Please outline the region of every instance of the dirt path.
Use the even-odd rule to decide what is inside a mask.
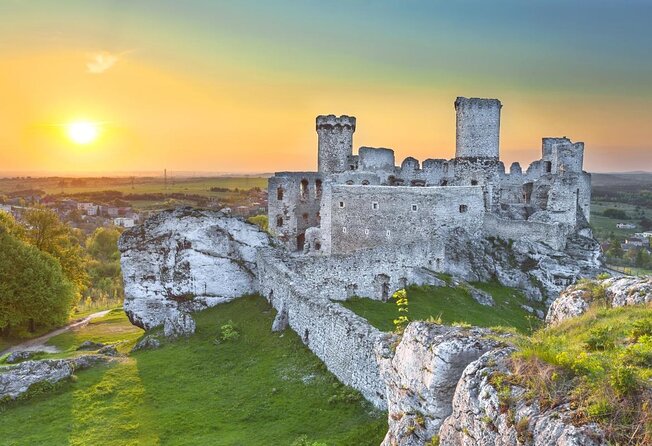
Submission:
[[[0,351],[0,356],[9,353],[17,351],[28,351],[54,353],[58,352],[57,347],[45,345],[47,341],[53,337],[70,330],[84,327],[92,320],[104,316],[112,310],[104,310],[90,315],[80,320],[71,323],[65,326],[48,333],[37,338],[31,339],[20,344],[11,347],[1,352]]]

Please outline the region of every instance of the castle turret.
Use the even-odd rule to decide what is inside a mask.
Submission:
[[[499,159],[499,152],[500,113],[502,106],[501,102],[496,99],[487,99],[458,97],[455,102],[456,116],[456,158],[472,158]]]
[[[334,115],[321,115],[316,118],[316,128],[318,135],[318,171],[321,173],[337,173],[347,171],[347,161],[348,157],[352,156],[352,138],[356,125],[356,118],[344,115],[337,117]]]

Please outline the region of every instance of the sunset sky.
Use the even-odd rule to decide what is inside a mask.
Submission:
[[[316,169],[316,114],[349,114],[359,118],[353,146],[392,147],[399,161],[410,155],[421,159],[453,156],[455,144],[455,96],[497,97],[502,101],[501,155],[507,164],[517,160],[525,165],[539,156],[542,136],[566,136],[586,143],[585,169],[592,171],[652,170],[652,2],[642,0],[528,1],[350,0],[239,1],[197,0],[0,0],[0,172],[43,172],[88,173],[146,171],[262,172]],[[87,121],[99,124],[99,139],[87,144],[77,144],[66,135],[69,123]]]

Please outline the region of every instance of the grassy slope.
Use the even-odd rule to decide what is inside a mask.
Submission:
[[[408,288],[409,316],[410,320],[422,320],[440,317],[444,323],[464,322],[479,326],[487,327],[499,325],[513,327],[523,332],[528,332],[537,327],[541,324],[520,307],[521,303],[536,307],[535,303],[527,301],[519,291],[501,286],[494,283],[485,284],[475,283],[473,285],[492,294],[496,303],[495,307],[480,306],[463,288],[445,287],[417,287],[413,286]],[[365,318],[373,325],[383,331],[389,331],[393,329],[393,320],[398,314],[396,306],[393,300],[386,302],[362,298],[354,298],[342,304]]]
[[[336,394],[357,394],[341,386],[291,330],[279,335],[270,333],[273,312],[261,297],[248,297],[196,314],[197,332],[193,337],[168,344],[159,350],[138,352],[116,365],[79,372],[78,382],[66,384],[58,393],[13,406],[0,416],[0,437],[2,444],[141,445],[159,444],[172,445],[238,445],[271,444],[288,445],[304,433],[312,441],[319,440],[329,445],[378,445],[386,429],[385,415],[363,402],[327,402]],[[54,340],[58,345],[73,347],[87,338],[106,339],[97,332],[104,323],[116,327],[115,314],[92,330],[87,337],[81,331],[72,339],[67,336]],[[238,340],[215,344],[220,325],[232,320],[242,334]],[[123,337],[111,329],[113,342]],[[120,316],[125,327],[128,323],[124,316]]]
[[[652,440],[652,414],[650,407],[652,400],[652,305],[609,309],[599,308],[595,306],[582,316],[564,321],[558,326],[539,330],[530,337],[521,339],[516,343],[521,347],[516,356],[516,365],[525,361],[526,366],[518,367],[517,375],[521,384],[531,388],[542,406],[553,406],[570,397],[574,407],[578,408],[580,418],[578,422],[594,421],[601,424],[608,436],[611,444],[651,444]],[[537,361],[554,366],[552,370]]]

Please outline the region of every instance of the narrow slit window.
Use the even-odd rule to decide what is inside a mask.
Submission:
[[[468,210],[468,206],[464,204],[463,204],[459,206],[459,212],[462,213],[466,213]]]
[[[339,202],[339,207],[342,208],[346,207],[345,206],[345,203],[342,201]]]
[[[416,212],[418,209],[418,205],[414,204],[413,203],[411,207],[412,211]]]
[[[378,202],[372,202],[372,208],[373,210],[377,210],[379,209],[379,205]]]
[[[283,188],[279,187],[278,189],[277,187],[277,200],[279,200],[279,201],[283,200],[284,192]]]

